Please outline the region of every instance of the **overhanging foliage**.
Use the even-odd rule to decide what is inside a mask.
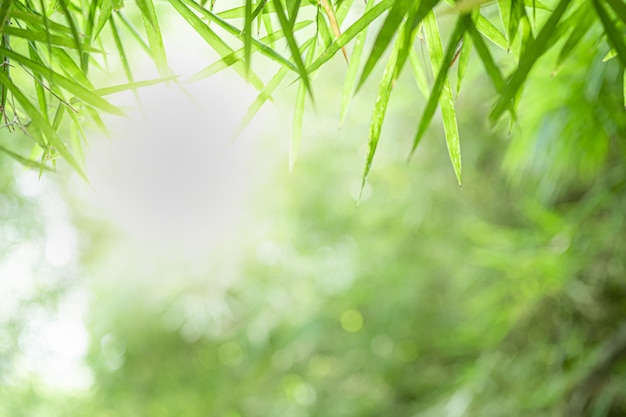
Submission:
[[[83,177],[82,147],[86,141],[83,129],[86,117],[105,129],[100,113],[122,114],[105,98],[112,93],[173,79],[164,45],[160,22],[170,13],[178,13],[221,58],[190,78],[196,81],[231,67],[259,91],[259,97],[251,106],[246,120],[250,119],[281,85],[299,84],[294,114],[290,162],[295,162],[307,94],[313,101],[315,94],[314,75],[337,54],[344,55],[347,65],[341,112],[343,119],[353,93],[368,80],[390,51],[375,101],[369,137],[369,148],[363,178],[364,183],[372,165],[391,93],[406,63],[410,62],[416,80],[427,99],[410,146],[413,153],[440,108],[449,154],[457,179],[461,184],[461,152],[454,100],[460,90],[473,48],[497,94],[489,119],[495,123],[509,112],[512,122],[524,87],[533,66],[552,49],[558,50],[557,63],[543,71],[557,70],[567,64],[567,58],[585,38],[594,37],[611,48],[606,59],[617,58],[622,74],[626,65],[626,45],[623,34],[626,27],[626,4],[621,0],[496,0],[467,0],[449,4],[436,0],[369,0],[365,7],[354,0],[318,1],[245,0],[240,4],[187,0],[170,0],[156,8],[152,0],[139,0],[129,5],[120,0],[59,0],[53,1],[3,0],[0,6],[0,62],[0,103],[4,128],[9,131],[21,130],[33,140],[34,148],[30,155],[23,155],[11,147],[4,134],[0,149],[26,165],[47,170],[61,156]],[[136,80],[127,52],[131,43],[136,43],[152,57],[161,77],[156,80]],[[105,67],[109,54],[119,59],[128,81],[121,86],[96,86],[91,76],[91,66]],[[415,45],[423,39],[426,44],[434,81],[429,87]],[[257,55],[262,55],[274,65],[275,75],[266,81],[254,72]],[[447,14],[456,19],[444,48],[437,19]],[[514,64],[501,65],[496,50],[503,50]],[[368,30],[376,37],[371,47],[364,47]],[[128,18],[127,14],[141,16],[141,22]]]

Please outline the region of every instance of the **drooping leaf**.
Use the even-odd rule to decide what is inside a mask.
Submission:
[[[298,155],[300,142],[302,134],[303,121],[304,117],[304,111],[306,99],[306,88],[301,78],[298,88],[292,124],[292,132],[291,139],[289,143],[289,170],[292,171]],[[316,43],[312,41],[308,49],[305,64],[308,65],[312,62],[315,52]]]
[[[359,34],[371,23],[386,10],[390,7],[394,0],[382,0],[359,18],[334,41],[307,69],[307,71],[311,72],[319,68],[329,60],[344,46],[351,40]]]
[[[281,0],[275,0],[274,3],[279,22],[285,34],[286,40],[297,68],[300,76],[309,95],[313,97],[312,89],[309,78],[309,74],[305,66],[298,46],[291,28],[290,22],[288,21],[281,3]]]
[[[168,0],[179,13],[205,41],[222,57],[232,54],[233,50],[204,22],[197,16],[180,0]],[[247,77],[246,72],[243,62],[236,62],[233,67],[244,79],[248,79],[254,87],[261,91],[265,87],[262,81],[252,70]]]
[[[593,0],[593,4],[597,14],[601,21],[609,41],[617,53],[617,56],[623,66],[626,66],[626,44],[624,40],[623,34],[612,21],[604,7],[597,0]]]
[[[367,34],[367,28],[364,28],[356,38],[343,85],[342,100],[340,114],[340,125],[342,125],[345,119],[350,101],[351,98],[354,91],[360,63]],[[366,14],[374,5],[374,0],[368,0],[365,11]]]
[[[505,89],[499,97],[495,107],[490,114],[491,121],[497,120],[510,105],[512,101],[525,81],[530,71],[536,62],[545,52],[549,47],[553,45],[552,38],[558,23],[563,16],[571,0],[561,0],[554,11],[550,16],[533,42],[526,49],[524,54],[520,57],[519,64],[516,70],[510,78]]]
[[[198,72],[189,78],[189,82],[197,81],[208,77],[217,73],[222,70],[227,68],[243,58],[244,50],[240,49],[224,57]],[[283,30],[277,30],[262,38],[259,41],[266,44],[270,44],[275,41],[283,38],[284,34]],[[294,33],[311,25],[314,22],[311,20],[297,22],[293,29]]]
[[[573,22],[574,27],[561,50],[558,57],[556,67],[559,68],[579,44],[592,25],[594,20],[588,3],[584,3],[581,8],[577,12],[577,19]]]
[[[169,76],[170,71],[163,42],[161,31],[155,8],[152,0],[136,0],[137,6],[139,7],[150,47],[152,57],[161,76],[165,77]]]
[[[467,32],[464,36],[459,55],[458,61],[458,65],[456,89],[456,94],[458,95],[460,91],[464,77],[466,73],[468,67],[472,49],[473,45],[471,36]]]
[[[357,85],[357,90],[364,83],[376,65],[391,42],[413,2],[412,0],[395,0],[383,24],[378,33],[369,56],[366,62]]]
[[[43,133],[51,145],[55,147],[63,157],[75,170],[80,176],[87,180],[86,176],[83,169],[78,162],[70,152],[64,143],[50,124],[40,115],[38,110],[6,75],[0,72],[0,83],[8,88],[30,118],[35,127]]]
[[[405,33],[400,29],[401,35],[397,38],[379,84],[378,94],[377,94],[370,124],[368,143],[368,152],[361,184],[359,198],[360,199],[367,180],[380,138],[382,126],[394,81],[395,70],[398,53],[404,41],[402,34]],[[403,25],[407,25],[406,21]]]
[[[448,72],[454,58],[458,44],[463,38],[464,34],[471,19],[470,15],[460,15],[444,56],[443,47],[436,19],[432,11],[424,19],[424,31],[429,53],[433,73],[437,73],[437,77],[418,128],[418,132],[414,141],[411,154],[415,151],[416,147],[431,121],[438,104],[441,112],[448,151],[459,186],[461,183],[461,160],[460,141],[452,91],[448,76]]]
[[[15,52],[0,46],[0,53],[39,74],[60,87],[73,94],[79,99],[87,104],[115,115],[123,115],[123,112],[118,108],[87,89],[81,85],[65,77],[49,68]]]

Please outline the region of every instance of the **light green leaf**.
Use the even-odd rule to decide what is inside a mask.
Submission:
[[[418,126],[418,130],[413,143],[409,158],[411,157],[426,131],[439,104],[441,108],[448,150],[458,182],[461,183],[461,161],[460,144],[452,94],[448,79],[448,70],[453,60],[456,48],[462,38],[470,20],[470,15],[463,15],[458,19],[444,56],[434,14],[429,13],[424,20],[424,27],[433,69],[439,69],[429,98]]]
[[[166,77],[170,75],[170,73],[165,50],[163,43],[161,31],[155,9],[152,0],[136,0],[137,5],[139,8],[141,13],[149,43],[152,57],[161,76]]]
[[[520,58],[518,67],[511,77],[506,87],[500,96],[496,105],[489,115],[492,121],[497,120],[510,105],[525,81],[530,71],[536,62],[553,43],[552,36],[559,22],[563,16],[571,0],[561,0],[542,28],[537,37],[526,49],[524,54]]]
[[[40,130],[46,137],[52,146],[54,146],[69,164],[75,169],[78,174],[86,180],[86,176],[81,166],[67,148],[56,132],[48,122],[40,115],[38,110],[6,75],[0,72],[0,83],[8,88],[27,114],[31,119],[36,128]]]
[[[394,81],[395,69],[399,51],[404,42],[403,36],[404,32],[401,28],[408,23],[404,22],[400,28],[400,36],[397,38],[379,84],[378,94],[377,95],[370,125],[368,143],[368,152],[360,189],[359,200],[360,200],[368,176],[370,171],[374,156],[376,152],[380,137],[383,122],[385,118],[386,111]]]
[[[342,100],[340,114],[340,125],[343,125],[351,98],[354,91],[360,63],[368,31],[365,27],[360,34],[356,38],[349,63],[345,79],[343,85]],[[368,0],[365,11],[366,14],[374,5],[374,0]]]

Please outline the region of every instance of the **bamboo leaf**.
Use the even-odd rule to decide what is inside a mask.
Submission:
[[[352,52],[351,58],[349,62],[345,80],[343,85],[342,100],[340,114],[340,125],[343,125],[351,98],[354,91],[360,63],[367,35],[367,28],[364,28],[356,38]],[[366,14],[373,6],[375,0],[368,0],[365,11]]]
[[[489,77],[495,88],[496,92],[501,93],[506,85],[504,78],[501,73],[481,35],[473,24],[468,25],[468,31],[473,40],[474,46],[482,62]]]
[[[69,151],[52,126],[40,115],[38,110],[4,73],[0,72],[0,83],[8,88],[27,114],[31,119],[36,128],[41,130],[52,146],[54,146],[65,159],[76,171],[80,176],[87,180],[85,173],[80,165]]]
[[[8,19],[9,13],[10,13],[13,0],[3,0],[0,4],[0,33],[4,33],[3,32],[6,23]]]
[[[73,94],[79,99],[87,104],[113,114],[120,115],[124,115],[121,110],[102,98],[88,90],[81,85],[67,78],[47,67],[3,47],[0,47],[0,53],[41,75],[51,82]]]
[[[48,171],[52,171],[52,169],[44,164],[38,161],[33,160],[22,156],[17,153],[12,151],[5,147],[0,144],[0,151],[5,153],[18,162],[28,168]]]
[[[298,69],[299,74],[309,95],[313,98],[313,95],[307,70],[302,59],[299,48],[296,41],[290,25],[280,0],[275,0],[274,5],[276,9],[276,13],[281,26],[285,34],[285,37],[293,58]]]
[[[626,4],[625,4],[620,0],[606,0],[606,1],[611,7],[612,8],[623,23],[626,23]]]
[[[438,50],[435,45],[437,41],[441,42],[436,25],[434,14],[429,13],[424,20],[424,26],[429,44],[429,51],[431,55],[431,64],[439,68],[432,91],[420,120],[409,158],[412,156],[426,131],[433,117],[439,103],[442,107],[442,115],[448,150],[458,182],[461,183],[461,164],[460,145],[452,95],[447,73],[454,56],[456,47],[462,38],[471,18],[469,15],[463,15],[458,19],[454,30],[449,40],[448,47],[444,56],[442,49]]]
[[[292,132],[291,139],[289,143],[289,170],[292,171],[298,155],[299,148],[302,132],[306,93],[306,88],[301,78],[298,89],[297,94],[292,124]],[[315,52],[316,43],[312,42],[308,49],[305,63],[308,65],[312,62]]]
[[[404,42],[403,36],[404,31],[400,29],[400,35],[396,40],[379,85],[379,89],[377,95],[370,125],[368,143],[368,152],[360,189],[359,200],[360,200],[368,176],[370,171],[374,156],[376,152],[380,137],[383,122],[385,118],[386,111],[393,85],[396,65],[399,51]],[[403,25],[407,25],[406,21]]]
[[[530,71],[536,62],[553,43],[552,38],[558,23],[563,16],[571,0],[561,0],[542,28],[534,41],[526,49],[524,54],[520,57],[519,64],[516,70],[512,75],[506,87],[500,96],[496,105],[489,115],[492,121],[497,120],[509,106],[526,79]]]
[[[577,21],[573,22],[575,26],[561,50],[558,57],[556,67],[559,68],[562,64],[571,54],[581,41],[592,25],[594,20],[593,15],[587,7],[588,3],[585,3],[579,10],[578,17]]]
[[[245,5],[244,28],[243,32],[244,52],[244,61],[246,78],[249,74],[251,62],[252,40],[252,25],[253,19],[252,12],[252,0],[245,0]]]
[[[209,10],[202,7],[192,0],[184,0],[184,2],[211,21],[215,22],[218,25],[234,36],[243,41],[241,31]],[[251,43],[259,52],[276,62],[290,69],[295,72],[300,72],[297,66],[267,45],[253,38],[252,37]],[[287,32],[293,34],[293,28],[290,28]],[[219,52],[221,56],[225,56],[225,54]],[[200,24],[204,24],[200,19]],[[175,0],[179,3],[180,3],[180,0]],[[198,16],[191,14],[196,18]],[[282,32],[285,33],[284,27]]]
[[[194,82],[208,77],[217,73],[222,70],[227,68],[243,58],[244,50],[242,48],[224,57],[198,72],[192,76],[186,81],[190,82]],[[278,30],[260,39],[261,42],[269,44],[284,37],[284,30]],[[293,29],[294,33],[306,27],[310,26],[313,22],[312,20],[307,20],[305,21],[297,22]]]
[[[430,92],[425,72],[416,52],[413,48],[409,54],[409,59],[419,91],[425,99],[428,99]]]
[[[439,80],[440,74],[444,74],[439,93],[436,93],[437,83],[436,82],[428,102],[435,97],[438,96],[439,105],[441,112],[448,151],[459,185],[461,184],[461,158],[460,141],[452,91],[447,73],[455,57],[457,45],[462,39],[468,23],[472,18],[468,15],[463,15],[457,22],[455,33],[459,33],[456,37],[453,35],[449,42],[455,41],[456,44],[450,43],[446,52],[445,57],[437,23],[434,13],[429,13],[424,20],[424,27],[433,74],[439,71],[438,78]],[[433,107],[436,108],[436,102]]]
[[[483,16],[479,14],[477,18],[475,23],[477,30],[485,36],[485,37],[504,50],[508,50],[508,43],[504,34],[499,31],[496,26]]]
[[[332,7],[330,4],[329,0],[321,0],[321,2],[325,11],[334,34],[336,39],[341,35],[340,27]],[[349,63],[347,54],[344,47],[342,48],[342,52],[347,64]]]
[[[314,71],[320,67],[333,57],[337,52],[351,40],[363,31],[371,23],[386,10],[390,7],[394,0],[383,0],[366,12],[347,29],[343,32],[341,36],[334,41],[307,69],[308,73]]]
[[[43,42],[55,46],[61,46],[61,47],[77,49],[80,51],[97,52],[102,52],[86,44],[77,44],[75,40],[53,35],[47,34],[43,32],[29,29],[24,29],[9,27],[4,27],[4,35],[12,36],[25,39],[32,42]]]
[[[473,44],[472,43],[472,39],[470,35],[466,33],[463,39],[460,53],[458,61],[458,67],[456,89],[456,94],[458,95],[460,91],[463,80],[468,66]]]
[[[169,0],[170,3],[179,13],[192,27],[219,55],[223,57],[232,54],[233,50],[205,23],[197,16],[180,0]],[[262,80],[251,71],[248,77],[246,73],[243,63],[239,62],[234,64],[234,69],[245,79],[249,80],[253,86],[259,90],[263,90],[264,86]]]
[[[137,5],[139,8],[141,13],[149,43],[152,57],[161,76],[166,77],[170,75],[169,65],[168,67],[167,59],[157,15],[152,0],[136,0]]]
[[[362,86],[376,65],[391,42],[394,36],[401,24],[413,2],[412,0],[395,0],[377,36],[369,56],[366,62],[359,81],[357,84],[357,91]]]
[[[623,66],[626,66],[626,43],[624,42],[623,35],[617,28],[611,20],[608,14],[599,1],[593,0],[593,4],[597,14],[601,21],[605,29],[607,37],[617,53],[617,56]]]

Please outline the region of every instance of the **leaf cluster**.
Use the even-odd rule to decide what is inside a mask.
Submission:
[[[626,61],[626,46],[623,35],[626,25],[626,4],[621,0],[469,0],[444,2],[437,0],[368,0],[365,8],[353,0],[286,1],[282,0],[246,0],[234,7],[204,0],[169,0],[157,8],[152,0],[139,0],[131,5],[119,0],[57,0],[53,2],[26,0],[6,0],[0,6],[0,108],[6,130],[20,129],[35,141],[30,157],[13,152],[6,135],[0,148],[23,163],[47,170],[60,155],[83,177],[82,148],[86,141],[83,129],[88,120],[105,129],[100,113],[121,114],[121,110],[106,100],[106,95],[125,89],[135,89],[154,82],[172,79],[160,24],[169,14],[176,13],[221,57],[191,77],[189,81],[199,80],[231,67],[259,91],[242,124],[247,123],[281,86],[296,83],[298,89],[293,118],[293,132],[290,144],[290,165],[296,161],[307,99],[314,103],[314,75],[341,51],[347,67],[341,102],[341,121],[345,117],[352,96],[376,73],[375,69],[387,58],[373,109],[363,179],[364,185],[377,151],[387,107],[393,89],[407,61],[425,100],[410,147],[411,156],[440,109],[449,154],[457,180],[461,183],[461,144],[455,105],[474,50],[497,96],[488,118],[495,123],[508,113],[513,124],[524,87],[533,68],[553,47],[560,50],[551,70],[558,71],[581,42],[591,36],[608,45],[607,59],[617,58],[622,74]],[[133,41],[153,58],[161,80],[136,80],[127,51]],[[119,59],[127,80],[123,85],[98,87],[93,84],[91,66],[106,71],[110,59]],[[274,65],[275,73],[266,81],[254,71],[259,54]],[[415,46],[423,41],[428,49],[428,57],[421,60]],[[136,27],[126,16],[127,11],[140,15],[142,27]],[[370,47],[366,45],[369,31],[376,37]],[[111,58],[107,52],[111,47],[117,51]],[[432,72],[432,83],[428,81],[428,72]],[[106,28],[111,37],[103,37]],[[71,129],[64,129],[66,119]]]

